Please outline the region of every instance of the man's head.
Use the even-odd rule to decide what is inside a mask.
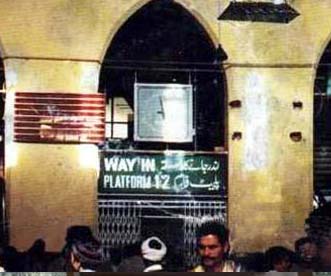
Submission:
[[[77,241],[86,241],[93,237],[92,231],[89,226],[83,225],[74,225],[67,228],[67,232],[65,240],[67,244],[71,244]]]
[[[149,238],[144,241],[143,242],[141,246],[141,251],[143,259],[152,262],[161,262],[164,258],[167,252],[167,247],[158,237],[154,236]]]
[[[91,238],[90,240],[86,241],[77,241],[72,244],[71,252],[70,254],[70,258],[71,264],[75,272],[76,271],[80,271],[81,268],[86,269],[94,270],[101,264],[102,260],[102,250],[100,244],[97,240]]]
[[[301,259],[304,263],[310,263],[314,261],[316,259],[317,255],[317,248],[315,242],[310,238],[308,237],[304,237],[299,239],[295,242],[295,250],[297,254]]]
[[[290,271],[291,265],[292,267],[291,252],[287,248],[280,246],[276,246],[268,249],[265,254],[266,259],[269,266],[269,269],[274,270],[278,272],[286,272]]]
[[[326,237],[324,237],[320,238],[318,245],[318,256],[321,264],[325,270],[322,271],[330,271],[331,267],[331,237],[329,236]]]
[[[65,258],[70,258],[70,254],[72,246],[73,243],[81,241],[87,241],[94,238],[92,232],[92,231],[89,226],[83,225],[74,225],[67,228],[67,233],[65,238],[65,242],[66,242],[62,250],[62,253]]]
[[[201,257],[202,264],[207,270],[211,270],[219,267],[223,263],[224,257],[227,253],[229,249],[229,233],[225,226],[217,222],[207,222],[202,225],[198,230],[197,236],[198,248],[198,252]]]

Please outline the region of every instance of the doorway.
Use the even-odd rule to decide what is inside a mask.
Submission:
[[[158,150],[171,149],[212,151],[225,146],[225,77],[223,73],[221,61],[227,57],[221,47],[214,44],[201,24],[185,9],[179,4],[174,1],[155,0],[144,6],[129,18],[116,34],[105,56],[101,69],[99,91],[106,92],[108,107],[106,127],[107,131],[106,135],[111,146],[128,147],[136,149],[149,149]],[[138,142],[133,140],[134,88],[134,83],[142,83],[155,84],[159,83],[174,84],[192,84],[193,90],[193,126],[195,133],[192,143],[176,143]]]
[[[331,201],[331,43],[328,44],[321,58],[317,69],[314,90],[314,190],[316,199],[320,202],[326,200]]]
[[[169,0],[154,0],[142,7],[125,22],[115,35],[106,53],[101,69],[99,91],[105,93],[107,98],[106,139],[100,155],[109,156],[109,161],[115,154],[108,151],[116,151],[121,157],[116,157],[118,162],[134,164],[133,160],[146,157],[145,155],[155,155],[155,173],[168,173],[156,164],[162,164],[172,154],[177,155],[171,160],[182,161],[189,156],[191,164],[200,160],[198,154],[224,155],[226,131],[226,95],[225,78],[221,63],[227,57],[220,45],[215,45],[206,30],[189,11],[175,1]],[[222,219],[226,223],[226,208],[227,204],[226,189],[226,165],[222,165],[222,185],[207,193],[194,194],[189,191],[181,194],[172,190],[156,193],[146,192],[106,193],[99,190],[98,198],[99,206],[99,236],[102,241],[106,258],[115,247],[123,251],[131,244],[139,243],[147,233],[162,229],[164,238],[177,257],[171,257],[174,270],[197,264],[195,230],[201,224],[202,218]],[[194,133],[191,140],[185,141],[144,141],[135,139],[135,124],[139,118],[135,118],[135,90],[136,86],[157,87],[190,87],[192,92],[192,126]],[[210,184],[215,183],[220,179],[221,173],[217,172],[212,177]],[[134,171],[135,176],[129,179],[138,179],[144,172]],[[176,115],[181,116],[181,109],[172,109]],[[164,116],[160,99],[161,110],[154,110]],[[151,174],[151,180],[159,176]],[[205,183],[205,176],[201,181],[196,183]],[[146,187],[152,185],[156,183],[146,183]],[[183,187],[189,181],[182,181]],[[112,182],[108,187],[116,185]]]

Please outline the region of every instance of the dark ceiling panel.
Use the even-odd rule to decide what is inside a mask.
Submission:
[[[265,2],[231,2],[229,6],[225,10],[218,18],[220,20],[248,21],[257,22],[282,23],[288,23],[298,16],[299,16],[299,13],[287,4],[276,4]]]

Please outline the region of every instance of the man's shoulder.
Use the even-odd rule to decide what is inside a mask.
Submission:
[[[223,272],[240,272],[244,271],[241,265],[232,260],[226,260],[224,263]]]
[[[188,272],[205,272],[205,271],[202,265],[199,265],[195,267],[191,270]]]
[[[244,271],[241,265],[237,263],[232,260],[227,260],[225,261],[224,262],[223,271],[221,272],[242,272]],[[197,266],[188,272],[205,272],[205,270],[202,265],[199,265]]]

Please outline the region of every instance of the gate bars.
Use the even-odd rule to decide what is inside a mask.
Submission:
[[[183,251],[183,258],[186,265],[191,266],[195,265],[199,262],[199,258],[196,253],[196,229],[204,222],[208,220],[217,220],[226,223],[227,219],[226,214],[226,198],[217,198],[204,200],[174,199],[162,199],[158,200],[144,199],[140,200],[134,199],[109,199],[99,198],[98,202],[99,216],[98,222],[99,224],[99,231],[98,235],[103,247],[103,258],[106,260],[110,259],[110,252],[112,248],[121,248],[141,241],[142,237],[142,219],[147,218],[164,219],[168,220],[179,219],[183,221],[181,232],[184,246]]]

